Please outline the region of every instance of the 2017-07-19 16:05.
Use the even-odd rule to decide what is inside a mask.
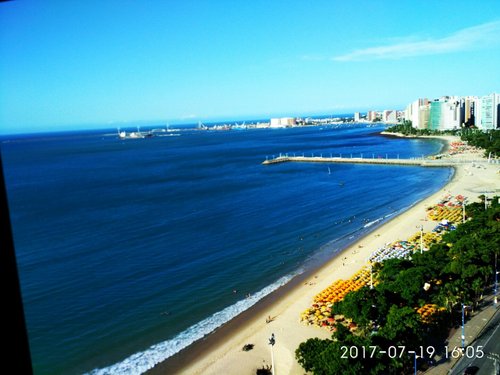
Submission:
[[[400,358],[406,355],[412,354],[422,358],[432,358],[437,352],[433,346],[421,346],[414,350],[409,350],[404,346],[389,346],[386,351],[376,346],[362,347],[352,346],[341,346],[342,353],[341,358],[345,359],[366,358],[372,358],[377,357],[380,355],[386,355],[391,358]],[[445,359],[451,358],[455,359],[464,356],[470,359],[475,358],[480,358],[484,357],[483,346],[461,348],[456,346],[452,347],[444,346],[444,350],[443,355]]]

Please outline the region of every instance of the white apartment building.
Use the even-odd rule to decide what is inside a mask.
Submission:
[[[413,102],[408,105],[405,110],[404,117],[406,120],[410,120],[412,122],[412,126],[419,129],[424,129],[429,127],[429,110],[430,112],[429,100],[426,98],[420,98]]]
[[[500,124],[500,94],[496,93],[492,93],[484,96],[475,100],[475,123],[476,127],[483,130],[494,129],[499,128]]]
[[[406,108],[404,114],[404,118],[411,121],[413,127],[421,129],[428,129],[439,130],[456,129],[461,127],[474,125],[478,128],[483,130],[500,128],[500,94],[493,93],[479,98],[472,96],[461,97],[455,96],[445,96],[430,102],[426,99],[419,99],[409,104]]]
[[[272,128],[276,128],[294,126],[296,125],[296,119],[291,117],[285,117],[281,118],[271,118],[270,121],[270,127]]]
[[[463,120],[461,114],[460,98],[456,97],[449,97],[444,103],[442,110],[441,117],[441,121],[439,129],[444,130],[459,129],[463,123]]]
[[[372,122],[374,122],[378,117],[378,113],[375,111],[368,111],[367,116],[367,121]]]
[[[385,123],[397,123],[397,111],[395,110],[384,110],[382,114],[382,121]]]

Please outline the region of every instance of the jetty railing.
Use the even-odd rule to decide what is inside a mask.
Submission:
[[[434,167],[451,167],[460,164],[468,164],[475,163],[480,164],[488,162],[483,159],[439,159],[417,158],[410,159],[392,158],[373,158],[353,157],[349,158],[341,157],[305,156],[288,156],[288,154],[281,154],[277,157],[269,158],[262,162],[263,165],[267,165],[288,162],[302,162],[325,163],[338,163],[361,164],[397,165]]]

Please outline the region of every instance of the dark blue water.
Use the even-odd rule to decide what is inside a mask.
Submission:
[[[122,140],[106,132],[72,133],[17,137],[2,142],[2,151],[31,348],[36,374],[78,374],[113,365],[100,373],[139,373],[217,327],[304,269],[327,259],[348,242],[366,232],[374,221],[380,222],[435,191],[450,178],[450,169],[368,165],[287,163],[268,166],[260,165],[266,156],[295,153],[373,157],[412,157],[438,152],[442,144],[435,140],[389,139],[375,134],[382,129],[360,127],[275,129],[219,132],[187,131],[178,136]]]

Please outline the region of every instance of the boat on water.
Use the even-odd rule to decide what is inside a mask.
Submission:
[[[121,139],[134,139],[149,138],[154,136],[153,132],[149,131],[150,132],[141,132],[139,128],[140,127],[137,127],[137,131],[131,132],[129,132],[123,131],[118,128],[118,137]]]

